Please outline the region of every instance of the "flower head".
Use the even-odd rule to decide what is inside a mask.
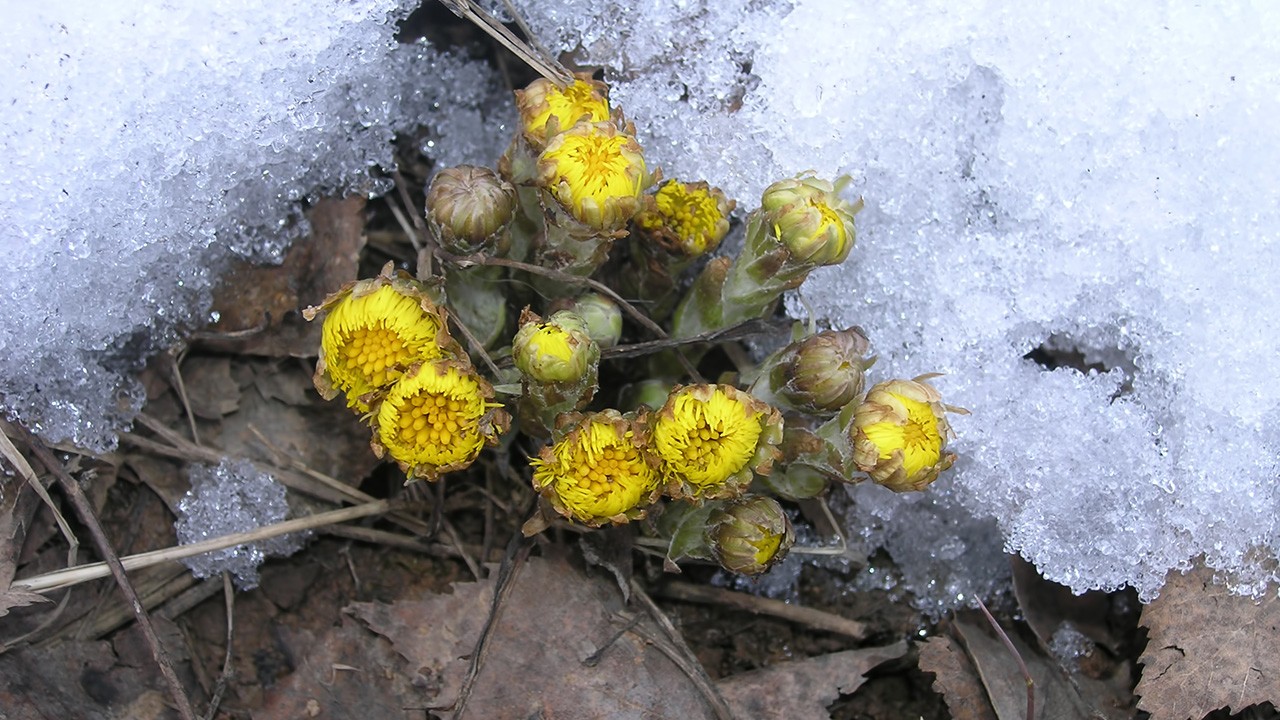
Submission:
[[[609,120],[610,114],[606,86],[585,76],[578,76],[572,83],[562,88],[546,78],[537,79],[524,89],[516,91],[516,103],[525,137],[537,147],[542,147],[551,136],[575,126],[578,122],[601,122]]]
[[[643,417],[624,416],[613,410],[604,411],[569,418],[569,423],[555,443],[542,449],[539,457],[532,460],[534,486],[560,514],[591,526],[599,526],[606,523],[624,523],[643,516],[645,507],[655,501],[661,490],[660,476],[655,468],[656,462],[648,450],[648,432]]]
[[[304,310],[304,316],[312,320],[320,311],[329,310],[323,324],[320,354],[315,376],[316,388],[326,400],[345,392],[348,405],[362,412],[368,412],[374,398],[371,394],[384,392],[413,363],[442,357],[460,352],[447,333],[443,312],[427,296],[424,289],[405,274],[395,272],[390,262],[377,277],[349,284],[330,296],[319,306]]]
[[[846,175],[834,183],[806,175],[794,178],[780,181],[768,186],[762,197],[761,209],[766,215],[766,223],[772,227],[774,236],[789,250],[794,260],[813,266],[840,264],[848,255],[856,238],[854,216],[862,207],[861,199],[852,204],[840,197],[839,193],[850,180]]]
[[[636,216],[635,223],[642,231],[667,250],[679,256],[693,258],[715,250],[729,231],[729,215],[737,203],[726,198],[721,190],[709,186],[706,182],[686,183],[671,180],[664,183],[652,197],[646,208]]]
[[[546,321],[526,309],[521,318],[521,325],[513,341],[513,355],[516,366],[524,375],[540,383],[572,382],[590,376],[593,383],[600,354],[598,344],[590,337],[586,321],[571,311],[559,311]]]
[[[926,382],[928,375],[914,380],[891,380],[873,386],[855,412],[851,430],[855,464],[876,482],[898,492],[922,490],[953,464],[956,455],[944,452],[947,439],[953,434],[945,416],[946,411],[958,411],[942,404],[939,392]]]
[[[863,358],[869,347],[869,342],[859,329],[855,327],[840,331],[827,330],[819,332],[789,346],[782,352],[781,361],[772,369],[771,385],[786,404],[797,410],[810,413],[834,413],[857,398],[863,391],[865,383],[864,371],[874,363],[874,359]]]
[[[777,500],[763,496],[739,498],[712,512],[709,518],[707,532],[713,554],[722,567],[731,572],[753,576],[764,573],[784,558],[796,539],[791,524]]]
[[[621,229],[637,212],[642,194],[651,181],[641,148],[633,136],[619,129],[612,122],[581,123],[557,135],[549,141],[538,162],[538,180],[572,218],[596,231],[611,232]]]
[[[494,241],[515,216],[516,194],[515,188],[489,168],[462,165],[442,170],[434,177],[426,196],[426,214],[431,227],[446,249],[456,253],[467,254],[477,252],[483,246]]]
[[[653,440],[655,452],[661,460],[668,493],[677,498],[685,497],[697,500],[739,496],[753,478],[753,472],[768,474],[778,453],[776,447],[782,436],[782,417],[776,409],[729,385],[693,385],[674,388],[654,422]]]
[[[486,444],[495,444],[510,422],[500,404],[490,402],[493,389],[466,364],[458,361],[437,360],[420,364],[411,369],[391,388],[376,414],[374,449],[380,457],[385,453],[397,460],[410,479],[436,480],[443,474],[470,466]]]

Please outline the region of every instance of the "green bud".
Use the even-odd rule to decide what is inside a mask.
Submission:
[[[870,344],[859,327],[838,331],[822,331],[792,344],[784,349],[778,362],[770,373],[770,384],[774,394],[793,409],[814,414],[834,413],[860,396],[865,388],[865,370],[874,363],[874,358],[864,358]]]
[[[760,575],[784,558],[796,539],[790,523],[778,502],[766,496],[747,496],[728,503],[724,507],[712,512],[708,522],[707,531],[713,554],[722,567],[732,572],[748,575]]]
[[[621,337],[623,322],[621,310],[618,305],[608,298],[598,293],[587,293],[576,299],[570,309],[585,321],[588,334],[602,348],[610,348],[618,343]]]
[[[487,167],[462,165],[441,170],[434,178],[426,196],[426,215],[432,229],[442,246],[448,251],[461,254],[471,254],[500,243],[502,233],[513,219],[517,200],[515,188]]]
[[[844,175],[834,183],[807,175],[802,175],[795,178],[779,181],[768,187],[762,196],[761,209],[766,215],[765,222],[779,241],[788,249],[794,261],[814,266],[836,265],[842,262],[848,255],[855,241],[854,215],[862,208],[861,199],[852,204],[840,197],[839,192],[852,180]]]
[[[600,354],[598,345],[590,336],[586,322],[577,314],[567,311],[556,312],[547,322],[526,309],[522,314],[520,327],[513,341],[513,355],[516,366],[525,376],[540,383],[568,383],[591,376],[593,381]]]

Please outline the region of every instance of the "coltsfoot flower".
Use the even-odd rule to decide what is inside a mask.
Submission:
[[[834,265],[844,261],[854,244],[856,235],[853,216],[862,208],[861,200],[851,203],[840,197],[838,193],[852,180],[847,176],[840,177],[835,183],[807,175],[780,181],[769,186],[762,195],[761,209],[776,238],[788,249],[794,261],[814,266]]]
[[[713,554],[721,566],[731,572],[752,576],[764,573],[785,557],[794,543],[795,537],[790,521],[776,500],[764,496],[749,496],[732,501],[710,513],[707,532]]]
[[[321,311],[329,311],[323,323],[320,353],[314,380],[317,389],[327,400],[345,392],[348,405],[362,413],[368,412],[377,395],[385,391],[412,363],[460,354],[460,349],[447,333],[444,314],[429,298],[420,285],[388,263],[377,277],[350,283],[328,297],[321,305],[304,310],[304,317],[311,321]]]
[[[590,336],[586,322],[578,314],[568,311],[555,312],[546,322],[526,309],[521,318],[521,325],[513,341],[512,352],[516,366],[526,376],[540,383],[565,383],[581,380],[590,375],[593,383],[600,356],[598,345]]]
[[[410,481],[421,479],[434,481],[444,474],[470,466],[485,446],[495,444],[509,425],[509,418],[500,404],[492,402],[493,388],[466,363],[450,360],[435,360],[414,366],[394,384],[378,409],[375,421],[374,451],[380,457],[387,453],[399,463]]]
[[[705,182],[686,183],[671,180],[664,183],[635,218],[635,224],[646,235],[669,252],[679,257],[696,258],[716,249],[729,231],[729,216],[737,203],[726,198],[722,190],[710,186]]]
[[[572,83],[562,88],[546,78],[537,79],[524,89],[515,91],[517,108],[520,114],[523,133],[528,140],[538,147],[544,146],[548,138],[572,127],[581,121],[590,123],[609,121],[610,110],[607,98],[607,86],[584,75],[578,75]]]
[[[644,416],[622,415],[613,409],[585,415],[565,416],[567,422],[555,443],[542,449],[538,458],[532,459],[533,485],[560,514],[594,528],[607,523],[619,524],[640,518],[661,493],[661,481],[656,460],[649,451],[649,435]]]
[[[550,139],[538,162],[538,181],[573,219],[594,231],[610,233],[621,230],[639,209],[642,194],[651,182],[641,147],[631,135],[610,122],[579,124]]]
[[[426,215],[432,229],[443,246],[452,253],[467,254],[478,252],[483,246],[495,244],[503,230],[507,227],[514,217],[517,198],[515,188],[489,168],[465,165],[442,169],[435,177],[426,195]]]
[[[675,387],[654,421],[653,438],[654,450],[661,461],[667,493],[676,498],[687,498],[697,501],[738,496],[744,491],[755,473],[768,474],[778,454],[777,445],[783,433],[782,416],[775,408],[730,385],[694,385]]]
[[[961,409],[943,405],[938,391],[926,382],[931,376],[925,375],[912,380],[891,380],[874,385],[856,409],[851,429],[854,464],[874,481],[897,492],[922,490],[953,464],[956,455],[945,452],[946,442],[953,434],[945,416],[946,412],[967,412]]]
[[[790,345],[782,351],[770,373],[769,382],[771,391],[786,404],[796,410],[813,414],[835,413],[858,397],[865,388],[865,372],[876,360],[864,357],[869,347],[869,342],[858,327],[838,331],[824,330]]]

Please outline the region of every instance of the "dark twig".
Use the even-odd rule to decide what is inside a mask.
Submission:
[[[543,276],[561,282],[577,285],[584,285],[616,302],[622,310],[660,339],[667,340],[669,336],[659,325],[612,289],[606,285],[590,278],[577,276],[566,272],[509,259],[479,255],[463,257],[453,255],[439,249],[437,253],[446,261],[464,267],[471,265],[491,265],[511,268]],[[675,354],[686,372],[696,384],[706,382],[685,356],[677,350]]]
[[[646,633],[643,627],[636,627],[634,632],[652,643],[672,660],[690,679],[703,696],[719,720],[733,720],[733,713],[707,673],[685,641],[681,633],[676,629],[667,616],[644,590],[642,586],[633,579],[631,583],[632,597],[637,598],[649,614],[658,624],[668,638],[668,642],[661,642]]]
[[[467,674],[454,707],[454,719],[458,720],[462,718],[487,652],[504,603],[513,588],[519,571],[523,566],[533,547],[532,540],[523,536],[520,532],[516,532],[511,539],[496,579],[489,615],[482,629],[473,652]]]
[[[58,480],[81,520],[85,524],[98,551],[103,557],[132,610],[172,695],[175,706],[184,720],[196,720],[186,692],[179,680],[168,655],[163,648],[147,613],[130,582],[89,501],[75,479],[70,476],[48,448],[24,428],[15,426],[38,459]]]
[[[233,675],[233,663],[234,607],[234,590],[232,586],[229,573],[225,571],[222,574],[226,619],[226,648],[223,669],[218,679],[207,711],[203,720],[212,720],[216,714],[227,686]]]
[[[589,667],[594,667],[598,665],[605,652],[611,647],[624,635],[635,627],[645,617],[642,615],[637,615],[632,618],[620,629],[613,634],[593,653],[581,661],[582,665]]]
[[[789,604],[781,601],[715,587],[675,581],[669,581],[658,591],[661,596],[679,601],[719,605],[760,615],[775,617],[822,632],[838,634],[857,640],[866,639],[867,629],[864,623],[814,608]]]
[[[1023,659],[1011,640],[994,618],[980,598],[975,596],[976,601],[981,611],[997,634],[1006,648],[1013,656],[1023,676],[1026,686],[1027,699],[1026,714],[1026,720],[1034,720],[1035,714],[1035,693],[1034,682]]]

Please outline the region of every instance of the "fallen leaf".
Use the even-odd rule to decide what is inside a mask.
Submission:
[[[86,720],[113,720],[117,718],[177,718],[177,713],[169,707],[155,707],[155,694],[164,692],[162,681],[153,663],[146,667],[129,667],[119,663],[110,643],[103,641],[64,641],[42,648],[27,648],[0,655],[0,714],[7,720],[47,720],[53,718],[74,718]]]
[[[41,602],[50,602],[43,595],[25,590],[11,587],[11,583],[16,573],[18,560],[37,506],[38,498],[21,475],[13,476],[0,475],[0,617],[6,616],[11,608],[25,606]]]
[[[1241,708],[1266,701],[1280,702],[1280,650],[1277,646],[1277,633],[1280,628],[1280,602],[1273,587],[1261,601],[1233,595],[1213,581],[1214,571],[1199,565],[1187,574],[1171,573],[1159,597],[1142,610],[1141,624],[1149,629],[1149,642],[1139,661],[1143,666],[1142,676],[1135,691],[1141,698],[1137,707],[1151,713],[1151,720],[1182,720],[1201,717],[1218,708]]]
[[[307,213],[312,230],[310,237],[293,243],[280,266],[267,267],[241,262],[222,275],[222,283],[214,297],[213,310],[218,320],[198,338],[205,345],[221,351],[257,355],[306,357],[316,354],[319,340],[319,324],[303,321],[300,312],[302,308],[319,303],[327,295],[357,276],[359,254],[364,246],[364,198],[354,195],[344,199],[322,199]]]
[[[194,355],[187,358],[180,370],[188,402],[194,415],[203,419],[216,420],[235,411],[238,407],[241,394],[239,384],[232,378],[230,370],[231,360],[228,356],[200,356]]]
[[[936,636],[927,640],[920,648],[918,664],[921,670],[935,675],[933,689],[943,696],[953,720],[998,720],[978,673],[964,650],[947,636]]]
[[[625,608],[613,581],[583,575],[562,559],[531,558],[520,568],[494,628],[485,660],[476,678],[465,715],[476,718],[660,718],[664,717],[709,718],[710,709],[689,680],[664,654],[631,632],[618,633],[627,623],[618,614]],[[493,582],[457,583],[452,594],[390,604],[358,603],[348,610],[375,632],[390,640],[416,674],[413,685],[434,690],[433,711],[442,718],[451,718],[479,634],[489,614]],[[662,632],[647,618],[640,620],[649,634],[660,636]]]
[[[1111,600],[1108,594],[1100,591],[1090,591],[1077,595],[1065,586],[1043,578],[1031,563],[1014,554],[1011,559],[1015,594],[1024,618],[1046,651],[1050,648],[1052,638],[1066,622],[1093,642],[1103,646],[1115,654],[1122,643],[1106,622],[1111,614]]]
[[[1009,637],[1033,679],[1037,720],[1088,720],[1129,718],[1133,714],[1125,707],[1119,706],[1098,687],[1099,682],[1080,676],[1068,676],[1054,659],[1046,657],[1013,632]],[[982,616],[967,613],[958,616],[953,624],[987,691],[988,696],[999,720],[1024,720],[1026,716],[1026,683],[1015,659]]]
[[[901,641],[893,645],[838,652],[806,659],[781,663],[770,667],[733,676],[719,681],[718,688],[738,718],[787,718],[791,720],[829,720],[830,716],[826,708],[844,694],[851,694],[865,682],[865,673],[883,662],[901,657],[906,651],[906,641]]]

